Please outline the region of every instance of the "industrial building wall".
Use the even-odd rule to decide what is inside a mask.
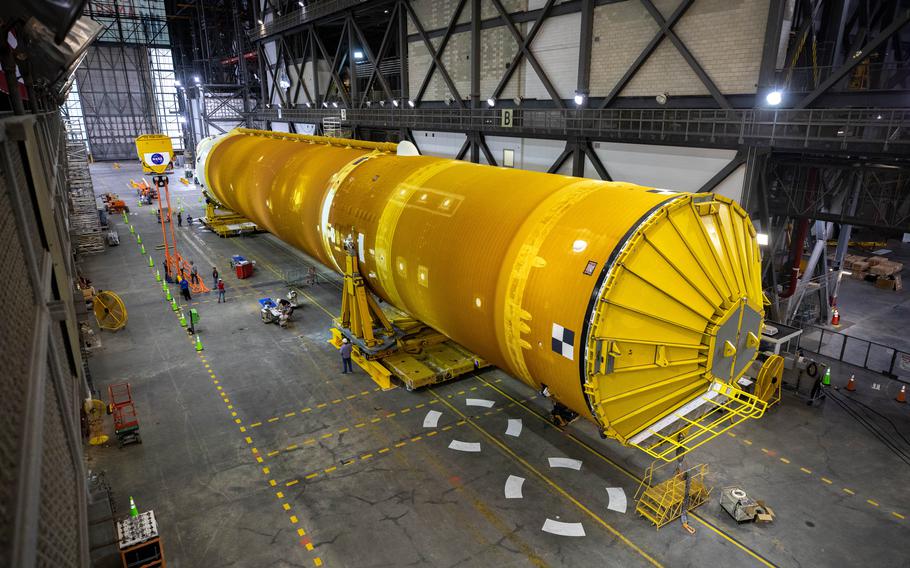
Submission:
[[[755,94],[770,0],[695,0],[672,28],[723,94]],[[597,6],[594,11],[590,96],[605,97],[660,29],[641,2],[627,1]],[[548,17],[530,48],[561,97],[570,100],[576,88],[581,24],[580,12]],[[652,97],[665,92],[676,96],[709,94],[707,89],[671,42],[665,38],[620,93],[621,97]],[[504,25],[482,30],[481,101],[489,97],[519,46]],[[441,59],[463,99],[470,93],[470,31],[452,34]],[[549,99],[549,95],[528,61],[524,58],[500,98]],[[414,9],[426,30],[445,29],[458,5],[458,0],[413,0]],[[417,29],[410,22],[409,65],[409,84],[412,95],[418,91],[432,58],[421,39],[413,39]],[[438,69],[433,75],[423,101],[445,101],[451,94]],[[545,0],[513,0],[503,3],[508,12],[540,9]],[[653,0],[664,19],[669,19],[682,0]],[[491,2],[482,2],[484,20],[499,16]],[[468,2],[457,22],[469,22],[471,6]],[[520,24],[525,37],[533,23]]]
[[[736,151],[719,149],[599,142],[592,142],[594,150],[614,180],[679,191],[697,191],[734,157]],[[509,137],[486,136],[485,140],[498,165],[503,165],[506,150],[512,152],[515,168],[546,172],[565,147],[565,142],[558,140]],[[464,142],[465,134],[445,132],[415,131],[414,137],[422,154],[454,158]],[[739,169],[721,183],[714,191],[738,201],[742,198],[743,182],[743,168]],[[593,166],[586,158],[585,177],[600,179]],[[556,173],[571,175],[571,162],[567,160]],[[482,153],[480,163],[488,163]]]
[[[149,66],[148,49],[140,46],[128,46],[94,45],[89,48],[85,59],[76,72],[85,125],[91,152],[96,160],[122,160],[135,158],[135,138],[141,134],[157,132],[156,105]]]
[[[85,479],[79,430],[79,406],[86,395],[81,368],[73,295],[72,260],[66,226],[65,156],[62,125],[56,113],[0,119],[0,249],[0,262],[4,271],[5,290],[0,297],[4,317],[0,319],[0,394],[0,566],[78,567],[88,565]]]

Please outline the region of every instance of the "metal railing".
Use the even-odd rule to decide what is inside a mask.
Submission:
[[[808,351],[881,374],[905,383],[910,383],[910,352],[875,342],[847,335],[843,333],[816,326],[806,326],[800,339],[800,347]]]
[[[907,155],[910,151],[910,109],[834,109],[776,110],[754,109],[727,110],[691,109],[512,109],[410,108],[409,107],[373,107],[345,110],[345,122],[351,125],[383,128],[452,131],[480,131],[502,135],[562,138],[577,136],[599,140],[639,143],[655,143],[735,148],[745,144],[778,148]],[[253,119],[318,123],[327,114],[337,115],[340,111],[334,108],[314,109],[282,109],[281,118],[275,108],[254,112]]]
[[[310,22],[343,10],[367,3],[371,0],[321,0],[317,2],[310,2],[299,9],[283,15],[271,17],[262,24],[256,26],[248,32],[248,36],[251,41],[258,40]]]

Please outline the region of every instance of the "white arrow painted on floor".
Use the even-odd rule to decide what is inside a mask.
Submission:
[[[627,509],[627,497],[622,487],[609,487],[605,489],[607,491],[609,500],[607,508],[610,510],[616,511],[621,513],[625,513]]]
[[[478,442],[465,442],[457,440],[452,440],[447,448],[454,450],[465,452],[481,452],[481,444]]]
[[[565,523],[547,518],[542,528],[543,531],[553,534],[564,536],[581,537],[585,536],[584,526],[580,523]]]
[[[509,419],[507,429],[505,433],[510,436],[516,437],[520,436],[522,429],[522,419]]]
[[[505,497],[508,499],[518,499],[523,498],[522,488],[525,478],[512,475],[509,475],[506,481],[504,489]]]
[[[574,459],[558,457],[552,457],[548,458],[550,468],[565,468],[577,470],[580,470],[583,461]]]
[[[434,410],[430,410],[425,417],[423,423],[423,427],[428,428],[437,428],[439,419],[442,415],[441,412]]]
[[[467,406],[479,406],[483,407],[490,408],[494,406],[494,401],[485,399],[477,399],[469,398],[465,400]]]

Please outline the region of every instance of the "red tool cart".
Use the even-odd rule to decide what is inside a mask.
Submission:
[[[109,413],[113,414],[115,433],[118,439],[119,448],[129,444],[142,442],[139,432],[139,424],[131,393],[131,386],[127,383],[118,383],[109,386]]]

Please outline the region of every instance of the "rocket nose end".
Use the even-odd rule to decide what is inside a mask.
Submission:
[[[403,141],[398,143],[397,148],[397,155],[406,157],[411,156],[419,156],[420,154],[418,149],[415,144],[409,141]]]

